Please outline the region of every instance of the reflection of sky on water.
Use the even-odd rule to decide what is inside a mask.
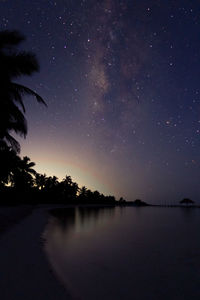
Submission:
[[[105,208],[72,208],[62,209],[62,211],[58,210],[55,210],[51,212],[51,216],[52,216],[48,225],[52,231],[58,231],[62,228],[64,235],[71,230],[76,233],[83,232],[88,232],[95,229],[96,227],[103,226],[109,221],[114,214],[115,211],[113,207],[109,207]]]
[[[200,273],[200,243],[198,230],[200,226],[200,211],[195,209],[127,208],[79,208],[73,209],[59,210],[52,212],[44,233],[45,242],[45,251],[52,267],[58,278],[77,297],[84,300],[97,299],[149,299],[190,299],[192,294],[194,299],[200,299],[199,283]]]

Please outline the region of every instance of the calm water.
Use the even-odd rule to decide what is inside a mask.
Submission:
[[[45,244],[44,249],[53,270],[58,278],[77,299],[89,300],[136,299],[142,300],[161,299],[200,299],[200,209],[168,208],[136,208],[132,207],[118,208],[83,208],[56,210],[50,214],[49,220],[44,232]]]

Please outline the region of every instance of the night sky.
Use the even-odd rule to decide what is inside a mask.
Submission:
[[[191,0],[144,1],[96,0],[62,0],[54,1],[0,0],[0,21],[1,29],[18,30],[28,38],[22,45],[22,49],[32,51],[37,55],[40,65],[40,72],[29,78],[21,78],[20,82],[38,92],[48,104],[48,109],[36,103],[34,98],[25,98],[29,131],[26,140],[17,138],[21,144],[21,155],[27,155],[34,161],[38,172],[58,176],[60,180],[67,174],[81,186],[85,185],[92,190],[96,189],[105,194],[113,194],[118,198],[122,196],[129,201],[138,198],[151,203],[176,203],[186,196],[196,201],[200,200],[200,33],[200,2]]]

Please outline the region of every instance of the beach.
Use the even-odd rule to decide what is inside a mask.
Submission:
[[[0,257],[1,273],[0,280],[1,300],[18,300],[27,299],[31,300],[40,299],[59,300],[74,299],[57,280],[54,275],[43,252],[42,248],[43,242],[41,238],[41,234],[46,223],[47,217],[47,213],[44,208],[39,208],[32,211],[32,207],[21,207],[9,208],[5,207],[0,209],[0,222],[3,233],[0,236]]]

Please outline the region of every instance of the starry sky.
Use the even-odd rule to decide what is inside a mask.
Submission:
[[[92,190],[96,189],[105,194],[113,194],[118,198],[122,196],[129,201],[139,198],[150,203],[176,203],[186,196],[200,202],[200,21],[200,2],[192,0],[147,0],[60,0],[56,1],[36,0],[0,0],[0,29],[12,29],[21,31],[27,38],[21,47],[36,54],[40,64],[40,71],[29,78],[22,78],[17,80],[38,92],[47,102],[48,108],[37,104],[34,98],[24,98],[29,131],[26,140],[18,138],[21,144],[21,155],[27,155],[35,162],[37,172],[55,175],[61,179],[67,174],[81,186],[85,185]]]

